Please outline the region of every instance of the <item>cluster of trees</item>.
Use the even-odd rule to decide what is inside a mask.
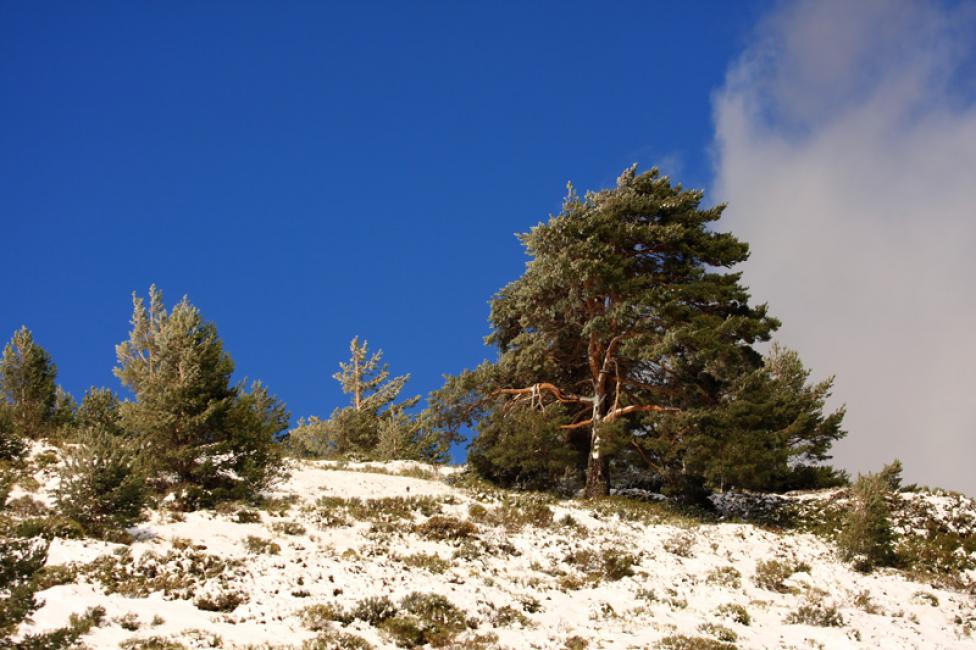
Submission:
[[[223,348],[215,328],[185,298],[167,312],[161,292],[154,285],[149,292],[149,305],[135,295],[130,338],[117,346],[116,375],[135,397],[122,402],[109,388],[89,388],[79,404],[56,385],[57,367],[25,327],[17,331],[4,351],[0,369],[0,460],[10,463],[20,460],[28,440],[46,438],[61,442],[65,458],[57,499],[62,513],[95,535],[137,522],[148,497],[172,493],[181,507],[192,508],[209,505],[221,500],[251,498],[281,473],[281,446],[274,440],[289,424],[289,415],[283,404],[258,382],[249,385],[231,383],[234,362]]]
[[[121,402],[109,389],[90,389],[78,405],[56,385],[56,367],[26,328],[18,331],[3,352],[0,458],[17,458],[29,437],[56,436],[70,441],[63,502],[79,520],[132,519],[145,497],[144,484],[156,494],[173,493],[189,508],[254,495],[281,473],[283,452],[299,456],[448,461],[450,447],[474,431],[468,462],[486,478],[506,485],[547,489],[576,482],[590,498],[608,494],[614,472],[682,497],[697,498],[710,489],[781,490],[841,483],[847,477],[825,466],[831,445],[843,435],[843,410],[824,412],[833,380],[813,383],[796,352],[773,345],[764,356],[757,349],[780,326],[763,305],[754,305],[733,266],[748,258],[748,245],[715,227],[725,206],[702,208],[702,192],[683,189],[653,169],[640,174],[634,166],[625,171],[612,188],[580,196],[571,188],[560,213],[519,236],[530,258],[523,275],[499,291],[491,301],[489,343],[497,347],[497,358],[446,380],[418,413],[419,397],[400,398],[410,375],[391,376],[381,354],[353,338],[349,359],[334,376],[351,401],[325,419],[310,417],[286,434],[289,412],[262,384],[231,383],[233,364],[215,330],[185,298],[167,312],[161,292],[152,286],[147,302],[135,295],[130,337],[117,347],[116,375],[135,397]],[[112,494],[104,509],[92,493]]]
[[[397,401],[411,375],[391,376],[387,364],[382,364],[383,350],[370,354],[367,341],[360,342],[357,336],[350,344],[351,357],[348,362],[340,362],[340,371],[332,376],[341,386],[344,393],[351,396],[351,404],[335,409],[327,421],[314,416],[299,421],[298,426],[288,433],[286,447],[298,457],[386,460],[403,459],[430,462],[448,462],[451,445],[462,440],[458,432],[433,426],[429,411],[425,410],[416,415],[410,411],[421,401],[419,396]]]

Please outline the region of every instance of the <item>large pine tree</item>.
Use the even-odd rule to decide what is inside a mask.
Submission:
[[[766,315],[766,306],[752,306],[738,274],[724,271],[747,258],[748,246],[731,235],[712,229],[725,207],[701,208],[702,192],[680,188],[654,170],[638,174],[635,165],[623,173],[614,188],[579,196],[571,189],[560,214],[519,236],[531,259],[524,274],[501,290],[492,300],[490,319],[494,330],[487,340],[497,345],[501,356],[490,372],[480,368],[482,394],[505,401],[492,412],[496,415],[527,409],[545,413],[558,403],[558,425],[566,445],[578,444],[586,455],[586,496],[597,497],[609,492],[609,457],[626,449],[653,464],[649,454],[662,444],[678,446],[694,433],[687,425],[687,414],[718,405],[724,388],[744,371],[759,367],[762,358],[750,346],[767,338],[779,323]]]

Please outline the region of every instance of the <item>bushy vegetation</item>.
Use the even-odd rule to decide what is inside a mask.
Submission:
[[[894,559],[894,537],[891,524],[891,512],[888,501],[899,480],[900,464],[887,467],[877,474],[860,475],[850,490],[850,503],[837,539],[838,547],[842,558],[853,563],[857,569],[867,571],[875,567],[892,563]]]
[[[430,462],[446,462],[450,445],[460,439],[452,432],[432,428],[425,413],[411,416],[410,412],[420,400],[419,396],[397,401],[411,375],[391,376],[387,364],[382,364],[383,350],[370,354],[367,341],[360,342],[357,336],[350,344],[351,357],[348,362],[340,362],[340,371],[332,375],[342,386],[343,392],[351,396],[351,405],[335,409],[326,421],[315,416],[300,420],[298,426],[289,432],[286,444],[291,453],[300,457],[323,458],[347,458],[381,460],[403,459]]]
[[[139,296],[133,296],[132,329],[128,340],[117,346],[118,365],[114,371],[124,385],[134,391],[137,400],[120,405],[121,426],[139,439],[157,489],[177,491],[182,505],[192,508],[256,494],[277,476],[281,466],[275,436],[288,426],[288,414],[283,405],[257,381],[249,389],[229,382],[235,365],[223,347],[216,330],[185,297],[168,313],[161,293],[154,285],[150,291],[148,308]]]
[[[60,512],[77,522],[90,534],[102,535],[108,531],[126,528],[140,521],[147,501],[146,478],[137,449],[130,442],[102,429],[91,428],[86,430],[84,441],[66,448],[56,499]]]

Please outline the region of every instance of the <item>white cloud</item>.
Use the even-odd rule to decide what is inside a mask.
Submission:
[[[848,405],[848,439],[836,447],[837,463],[855,471],[873,470],[897,456],[904,460],[907,479],[976,493],[976,218],[976,104],[972,85],[974,5],[949,7],[883,0],[805,0],[781,6],[758,27],[755,42],[729,70],[725,86],[715,96],[716,195],[730,204],[724,225],[751,244],[753,255],[744,268],[746,285],[785,322],[778,338],[797,349],[818,376],[836,373],[835,397]]]

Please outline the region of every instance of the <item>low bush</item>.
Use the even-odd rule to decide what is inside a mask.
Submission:
[[[78,522],[89,534],[102,535],[108,530],[126,528],[140,521],[147,498],[144,474],[140,471],[137,450],[125,439],[97,430],[87,432],[84,444],[69,446],[65,453],[65,462],[60,471],[60,483],[56,495],[57,504],[63,515]]]
[[[415,526],[414,530],[420,535],[429,539],[441,541],[446,540],[461,540],[477,536],[478,527],[469,521],[460,520],[454,517],[437,515],[430,518],[422,524]]]
[[[869,571],[874,567],[890,564],[894,557],[893,534],[891,526],[891,512],[887,500],[891,494],[894,481],[890,466],[883,469],[881,473],[859,476],[851,489],[851,505],[844,518],[837,540],[838,548],[842,559],[852,562],[855,568],[862,571]]]
[[[820,601],[809,601],[801,606],[786,617],[785,623],[790,624],[803,624],[824,627],[842,627],[845,623],[840,613],[836,607],[832,605],[828,605]]]
[[[796,590],[784,584],[794,573],[810,571],[810,566],[806,563],[790,561],[774,560],[758,562],[754,579],[755,584],[761,588],[780,593],[792,593]]]

